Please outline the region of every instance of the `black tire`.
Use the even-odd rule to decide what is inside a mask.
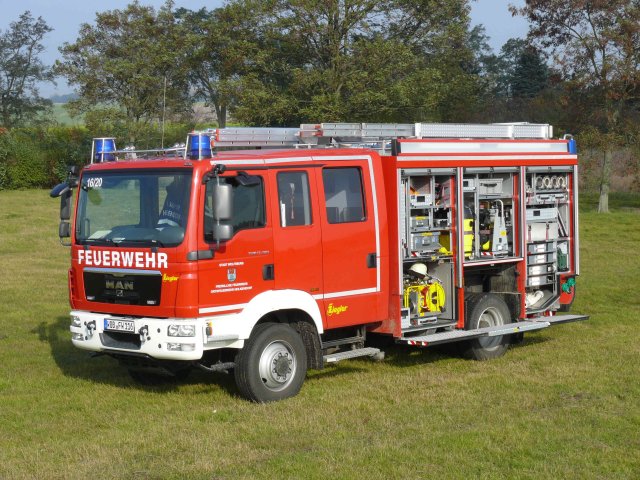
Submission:
[[[503,299],[498,295],[486,293],[468,295],[466,302],[465,325],[467,330],[473,330],[493,326],[503,325],[511,322],[511,317],[509,309]],[[485,337],[474,339],[468,342],[468,347],[465,355],[473,359],[482,361],[497,358],[505,354],[509,344],[508,338],[504,336],[497,336],[495,337]]]
[[[158,386],[183,382],[190,375],[191,368],[185,368],[172,371],[172,375],[166,375],[143,370],[129,369],[128,372],[131,378],[138,384],[148,386]]]
[[[236,384],[242,396],[254,402],[265,403],[280,400],[294,396],[298,393],[305,379],[307,370],[307,356],[303,342],[299,334],[288,324],[265,323],[256,326],[250,337],[236,356],[236,365],[234,371]]]

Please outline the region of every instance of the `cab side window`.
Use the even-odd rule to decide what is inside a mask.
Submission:
[[[326,210],[328,222],[334,224],[356,222],[362,222],[366,220],[366,214],[362,176],[360,168],[352,167],[344,168],[325,168],[323,171],[323,180],[326,204]]]
[[[282,227],[310,225],[312,223],[311,210],[310,193],[308,176],[306,172],[294,172],[281,172],[277,174],[277,180],[279,201],[280,219],[280,223]]]
[[[233,217],[232,222],[234,234],[242,230],[248,229],[263,228],[266,224],[264,189],[262,177],[258,185],[240,185],[231,178],[223,180],[231,184],[234,190],[233,199]],[[213,203],[212,188],[213,182],[209,182],[206,186],[204,216],[204,221],[205,241],[209,242],[213,241],[212,235],[213,223]]]

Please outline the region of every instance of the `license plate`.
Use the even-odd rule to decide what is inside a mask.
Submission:
[[[104,319],[104,330],[118,331],[123,332],[135,333],[135,325],[134,321],[120,320],[108,319]]]

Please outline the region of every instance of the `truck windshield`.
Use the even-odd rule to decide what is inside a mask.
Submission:
[[[179,245],[184,238],[189,206],[192,172],[186,169],[170,171],[154,172],[146,170],[107,172],[85,172],[82,178],[77,214],[75,233],[76,242],[80,244],[89,244],[123,246],[150,246],[171,247]]]

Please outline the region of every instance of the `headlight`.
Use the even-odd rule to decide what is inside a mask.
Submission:
[[[195,344],[189,343],[184,344],[182,343],[167,343],[167,350],[170,351],[176,351],[191,352],[195,350]]]
[[[168,336],[175,337],[194,337],[196,332],[195,325],[168,325]]]
[[[71,317],[71,326],[74,327],[81,327],[81,322],[80,317],[73,315]]]

